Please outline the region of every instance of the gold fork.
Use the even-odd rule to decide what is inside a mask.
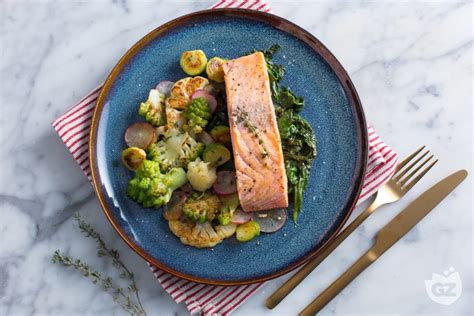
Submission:
[[[416,158],[425,147],[424,145],[399,163],[391,179],[375,193],[375,199],[368,208],[364,211],[332,240],[325,247],[316,257],[312,259],[289,279],[266,300],[266,307],[272,310],[327,257],[337,247],[380,206],[398,201],[437,163],[437,159],[433,161],[423,170],[416,176],[417,172],[429,162],[433,158],[432,154],[419,165],[420,161],[428,155],[429,151],[426,151]]]

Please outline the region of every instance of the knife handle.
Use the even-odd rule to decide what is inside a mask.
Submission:
[[[298,315],[305,316],[314,315],[318,312],[337,295],[353,280],[363,271],[379,257],[372,251],[370,250],[362,256],[348,269],[335,281],[327,288],[315,299]]]
[[[333,239],[329,241],[327,245],[323,248],[321,252],[307,263],[272,294],[271,296],[267,298],[266,303],[267,308],[272,309],[275,307],[294,289],[325,259],[350,235],[372,214],[375,209],[382,205],[379,201],[376,200],[366,209]]]

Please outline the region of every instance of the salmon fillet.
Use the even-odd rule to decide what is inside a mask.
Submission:
[[[253,54],[228,61],[223,66],[232,144],[236,170],[237,186],[241,207],[246,212],[279,208],[288,206],[287,178],[285,170],[281,141],[271,96],[270,85],[265,59],[261,51]]]

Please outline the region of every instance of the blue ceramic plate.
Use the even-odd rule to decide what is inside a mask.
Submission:
[[[332,54],[313,36],[290,22],[272,15],[245,10],[225,9],[199,12],[176,19],[156,29],[142,39],[126,53],[110,74],[101,93],[94,116],[91,137],[91,161],[93,180],[101,203],[106,215],[122,238],[138,253],[151,263],[170,273],[190,280],[211,284],[227,285],[244,284],[271,279],[292,270],[313,256],[341,228],[354,206],[361,187],[367,156],[367,136],[363,112],[355,90],[347,74]],[[186,76],[179,67],[180,54],[185,50],[202,49],[209,57],[216,56],[236,58],[254,49],[265,49],[277,43],[282,47],[274,62],[285,65],[287,71],[283,84],[290,86],[295,93],[305,98],[306,104],[302,114],[313,125],[318,143],[318,155],[314,162],[309,184],[304,196],[303,211],[299,217],[299,226],[289,220],[281,230],[273,234],[263,234],[251,242],[239,243],[231,238],[212,249],[197,249],[183,245],[170,231],[161,211],[142,208],[127,197],[127,184],[132,175],[120,162],[120,154],[125,145],[123,135],[129,125],[140,120],[137,114],[139,102],[146,99],[150,89],[163,80],[175,81]]]

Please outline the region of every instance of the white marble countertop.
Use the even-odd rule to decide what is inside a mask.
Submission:
[[[143,261],[120,240],[104,217],[90,185],[51,127],[50,122],[105,78],[110,69],[129,46],[161,23],[186,13],[209,6],[212,2],[115,0],[109,1],[21,1],[6,0],[0,2],[1,17],[0,24],[0,149],[0,315],[114,315],[123,313],[106,294],[73,271],[51,264],[51,255],[54,250],[61,249],[105,271],[112,268],[96,258],[93,242],[82,237],[70,218],[76,210],[97,228],[109,244],[119,249],[125,261],[136,273],[148,315],[186,315],[184,305],[176,305],[159,286]],[[460,168],[465,168],[472,172],[473,40],[471,2],[367,2],[349,1],[307,2],[297,6],[294,1],[269,1],[274,11],[308,29],[332,50],[351,75],[362,101],[367,117],[387,143],[403,156],[425,143],[441,161],[403,201],[377,212],[274,311],[267,310],[262,302],[286,277],[272,281],[240,308],[234,315],[294,315],[368,248],[376,231],[433,182]],[[464,183],[412,231],[350,285],[322,311],[321,315],[410,314],[427,314],[473,315],[473,248],[472,175]],[[452,306],[439,305],[428,298],[424,282],[434,272],[439,273],[452,266],[459,272],[463,283],[463,294]]]

